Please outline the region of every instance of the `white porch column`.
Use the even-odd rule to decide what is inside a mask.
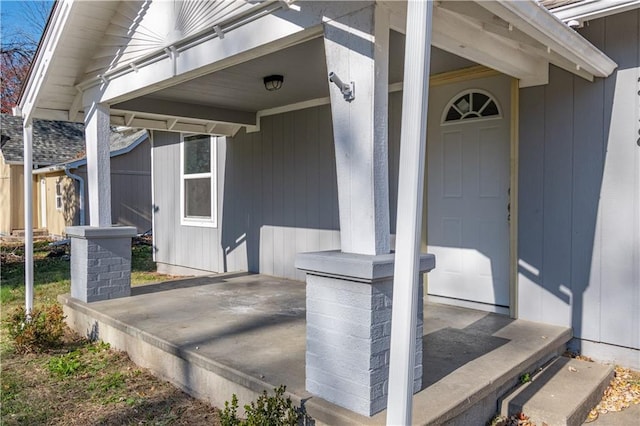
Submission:
[[[331,106],[336,157],[341,243],[342,252],[375,255],[389,253],[389,208],[387,127],[388,119],[388,67],[389,15],[387,10],[376,5],[367,8],[325,24],[324,30],[327,70],[334,73],[346,83],[355,82],[355,99],[348,102],[335,84],[330,83]]]
[[[33,207],[32,142],[33,131],[32,120],[29,118],[24,120],[23,129],[24,190],[24,227],[25,249],[25,308],[27,315],[30,315],[33,307],[34,294],[33,253]]]
[[[419,262],[420,254],[426,139],[426,134],[433,7],[433,2],[429,0],[408,0],[403,101],[401,133],[400,163],[396,234],[396,261],[395,266],[391,337],[390,366],[387,420],[388,425],[411,424],[415,353],[413,348],[416,337],[416,315],[419,303]]]
[[[96,227],[107,227],[112,225],[111,216],[111,190],[110,167],[110,128],[109,105],[92,103],[86,108],[85,117],[85,129],[89,202],[90,220],[90,225]]]
[[[131,289],[131,238],[136,235],[136,227],[112,226],[111,209],[110,139],[110,113],[108,105],[91,102],[85,109],[85,129],[90,220],[90,226],[81,226],[67,227],[66,231],[71,240],[71,296],[86,303],[129,296]]]
[[[388,66],[389,12],[378,4],[366,8],[325,24],[325,49],[328,71],[334,73],[345,83],[355,85],[355,100],[345,95],[331,83],[331,102],[336,159],[342,250],[297,254],[296,267],[306,272],[307,330],[305,387],[310,393],[365,416],[371,416],[387,407],[392,304],[394,289],[393,276],[394,254],[390,253],[389,232],[388,149]],[[414,392],[420,391],[422,383],[422,311],[414,310],[412,354],[416,361],[412,387]],[[423,254],[420,258],[420,270],[425,273],[434,267],[433,255]]]

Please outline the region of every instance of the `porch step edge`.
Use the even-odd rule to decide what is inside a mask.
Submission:
[[[500,401],[500,411],[503,416],[509,416],[523,411],[529,417],[532,422],[538,424],[577,426],[582,425],[590,410],[597,404],[613,377],[614,370],[612,366],[563,357],[559,357],[549,364],[528,383],[519,387]]]
[[[425,425],[446,425],[450,426],[478,424],[479,419],[489,420],[499,409],[499,403],[501,399],[519,385],[521,375],[540,369],[565,352],[566,344],[572,337],[572,332],[571,328],[566,328],[543,347],[489,382],[471,396],[460,399],[455,406],[443,407],[443,411]]]

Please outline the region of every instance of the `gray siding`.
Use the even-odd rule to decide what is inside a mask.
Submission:
[[[302,280],[305,276],[294,268],[294,259],[297,252],[326,250],[339,248],[337,193],[330,107],[324,106],[263,118],[260,132],[247,134],[242,130],[233,138],[219,138],[218,147],[218,228],[205,228],[180,225],[179,134],[155,132],[153,149],[154,165],[156,248],[156,260],[163,263],[216,272],[243,270]]]
[[[152,226],[151,221],[151,171],[150,140],[141,143],[128,153],[111,158],[111,191],[112,223],[128,226],[135,226],[140,233],[150,230]],[[86,205],[85,214],[85,222],[89,225],[88,191],[86,166],[81,166],[76,173],[85,180],[85,200]],[[77,223],[78,217],[74,221]]]
[[[220,228],[182,226],[180,222],[180,135],[176,133],[162,132],[153,132],[153,156],[154,166],[153,170],[154,190],[154,221],[155,259],[159,262],[208,271],[220,272],[224,270],[222,250],[220,244]],[[217,145],[217,157],[222,173],[224,173],[225,143],[222,138]],[[222,183],[219,178],[218,193],[218,218],[220,218],[222,199],[220,190]],[[231,270],[235,269],[235,263]]]
[[[613,76],[590,83],[552,66],[549,85],[521,90],[520,99],[519,229],[519,317],[531,320],[573,326],[575,337],[631,348],[640,348],[640,149],[638,145],[638,131],[640,59],[640,12],[636,10],[593,21],[580,32],[619,64]]]

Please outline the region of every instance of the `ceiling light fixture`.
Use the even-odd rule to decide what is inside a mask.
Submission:
[[[267,91],[274,91],[278,90],[282,87],[284,79],[282,75],[270,75],[263,78],[264,85]]]

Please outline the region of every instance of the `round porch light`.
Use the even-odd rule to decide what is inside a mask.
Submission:
[[[283,83],[283,76],[281,75],[271,75],[263,78],[263,80],[266,90],[270,91],[274,91],[278,90],[282,87]]]

